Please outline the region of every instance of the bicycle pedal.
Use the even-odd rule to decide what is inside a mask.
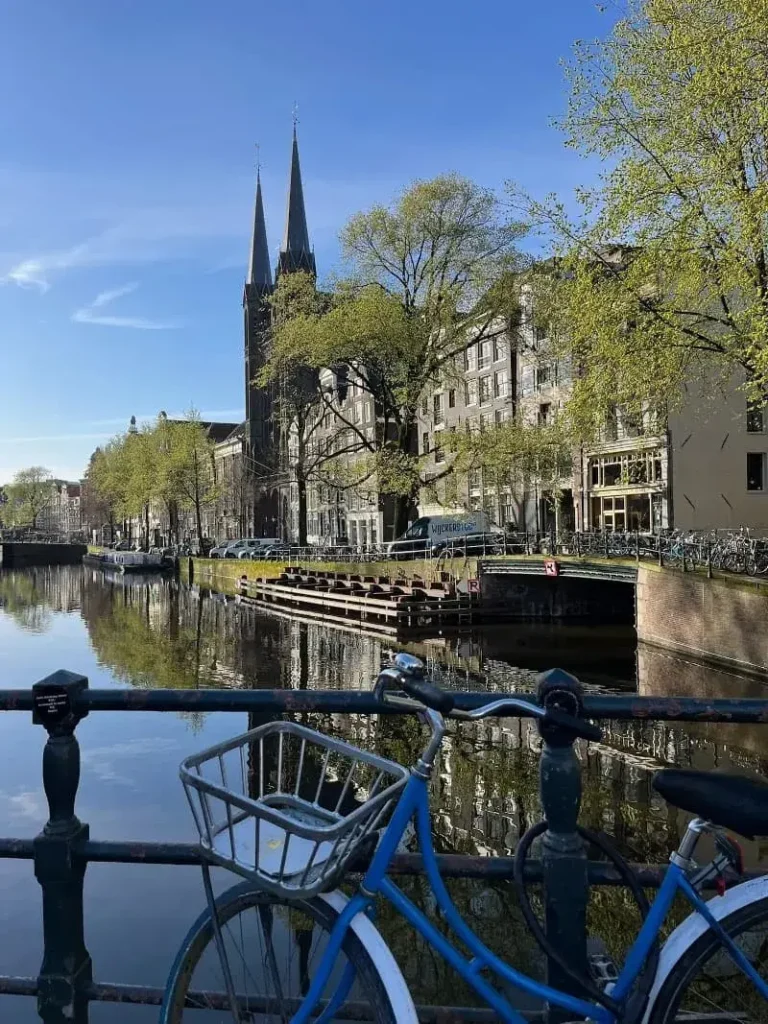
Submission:
[[[603,952],[588,955],[588,967],[590,975],[594,983],[604,992],[608,992],[610,987],[614,985],[617,980],[619,975],[617,965],[609,955]]]

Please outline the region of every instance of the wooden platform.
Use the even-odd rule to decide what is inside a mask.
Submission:
[[[309,571],[288,566],[277,579],[240,579],[238,586],[239,598],[299,608],[320,618],[328,616],[354,620],[389,633],[470,626],[479,606],[478,595],[457,594],[452,578],[433,581],[397,579],[341,573]]]

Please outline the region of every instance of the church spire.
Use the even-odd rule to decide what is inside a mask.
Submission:
[[[277,268],[277,274],[301,270],[316,275],[315,259],[310,247],[305,208],[301,175],[296,124],[294,120],[292,155],[287,205],[285,231]]]
[[[261,186],[260,171],[257,169],[257,182],[253,230],[247,280],[246,284],[268,291],[272,289],[272,281],[270,265]]]

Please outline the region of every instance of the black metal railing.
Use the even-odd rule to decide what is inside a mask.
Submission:
[[[768,577],[768,538],[751,535],[748,530],[733,531],[715,530],[705,533],[674,531],[570,531],[553,529],[534,531],[490,531],[437,544],[414,540],[409,547],[401,542],[396,553],[390,555],[387,544],[336,548],[309,546],[284,546],[265,555],[254,554],[251,559],[272,561],[292,565],[313,562],[356,564],[376,563],[395,558],[402,561],[423,561],[434,569],[449,568],[455,559],[497,556],[563,555],[656,562],[660,565],[685,571],[724,572]],[[235,565],[241,560],[232,558]]]
[[[31,860],[42,892],[44,957],[37,978],[0,976],[0,994],[37,996],[39,1016],[45,1021],[86,1024],[90,1001],[160,1005],[162,989],[95,982],[84,936],[83,882],[88,862],[199,866],[198,847],[184,843],[98,841],[90,838],[89,826],[78,819],[75,807],[80,775],[80,751],[76,733],[78,723],[89,713],[103,711],[239,711],[268,716],[312,712],[360,714],[403,714],[401,709],[379,705],[370,692],[329,691],[141,690],[126,689],[90,690],[86,677],[61,670],[26,690],[0,690],[0,711],[28,712],[49,733],[43,754],[43,785],[49,808],[49,821],[35,839],[0,838],[0,857]],[[542,859],[527,863],[527,879],[543,883],[545,914],[550,940],[568,959],[586,951],[586,909],[589,885],[622,885],[621,877],[605,862],[588,862],[576,829],[581,797],[581,771],[572,738],[544,733],[541,757],[540,794],[549,829],[542,843]],[[571,689],[583,705],[584,715],[593,719],[747,723],[768,723],[768,700],[674,698],[670,699],[582,694],[579,682],[559,669],[541,676],[540,692],[550,686]],[[446,877],[511,879],[514,858],[439,855],[440,870]],[[493,1021],[491,1012],[467,1007],[420,1006],[420,1018],[425,1021]],[[658,887],[666,869],[663,865],[633,866],[643,887]],[[398,874],[420,874],[423,870],[419,855],[397,855],[391,869]],[[487,692],[456,693],[457,706],[469,709],[488,702]],[[550,981],[566,989],[571,985],[553,963],[547,968]],[[552,1008],[544,1014],[549,1024],[566,1019]]]

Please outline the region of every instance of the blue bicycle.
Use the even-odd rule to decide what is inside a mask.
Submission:
[[[663,1024],[684,1021],[754,1024],[768,1020],[768,877],[746,881],[706,902],[699,893],[704,880],[738,864],[738,848],[723,827],[751,836],[768,834],[768,785],[752,780],[681,770],[660,771],[654,786],[668,801],[694,814],[621,970],[611,978],[582,978],[583,998],[559,991],[524,975],[491,952],[461,918],[439,873],[431,837],[428,786],[449,718],[474,720],[518,709],[576,737],[599,740],[598,727],[557,707],[542,707],[517,698],[500,698],[470,712],[455,709],[453,696],[425,679],[420,661],[401,654],[377,678],[377,698],[415,710],[431,732],[426,747],[410,769],[290,721],[269,723],[185,761],[180,773],[200,835],[208,908],[193,925],[171,969],[160,1024],[218,1021],[326,1022],[339,1019],[395,1024],[414,1024],[418,1019],[411,994],[393,955],[372,920],[374,899],[383,897],[441,955],[502,1022],[523,1024],[515,993],[563,1008],[568,1014],[602,1024]],[[410,823],[414,821],[428,881],[441,916],[463,948],[448,939],[388,876],[388,867]],[[367,849],[373,855],[364,877],[350,897],[339,890],[349,862]],[[658,937],[674,900],[682,895],[693,912],[675,929],[658,954]],[[227,867],[248,880],[215,897],[209,866]],[[692,860],[699,840],[706,832],[715,837],[715,857],[701,868]]]

